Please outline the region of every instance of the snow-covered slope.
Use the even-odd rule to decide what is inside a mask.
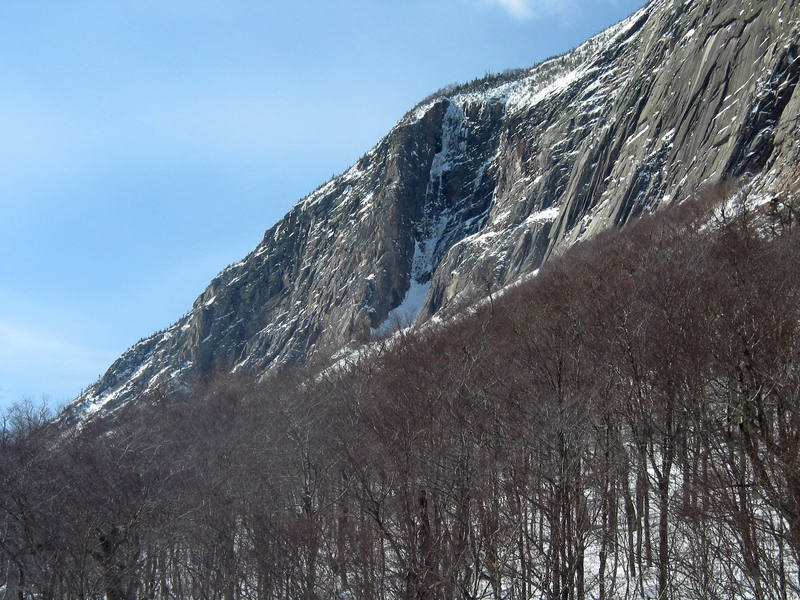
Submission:
[[[221,272],[177,323],[131,347],[71,408],[74,415],[110,411],[151,390],[177,387],[213,367],[261,373],[285,364],[331,355],[346,346],[356,346],[391,327],[397,318],[423,322],[438,313],[502,287],[538,268],[549,256],[602,229],[623,224],[636,215],[690,197],[706,184],[752,174],[766,194],[779,187],[798,162],[798,152],[800,0],[654,0],[629,18],[568,53],[512,75],[490,78],[436,94],[413,109],[371,150],[346,172],[326,183],[296,205],[245,259]]]

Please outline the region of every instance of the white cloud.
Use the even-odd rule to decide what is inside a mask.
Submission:
[[[576,9],[576,0],[489,0],[489,2],[507,11],[510,16],[518,20],[528,20],[536,18],[556,16],[555,15],[565,16]]]
[[[524,20],[532,17],[533,13],[530,0],[493,0],[503,8],[508,11],[510,15],[517,19]]]

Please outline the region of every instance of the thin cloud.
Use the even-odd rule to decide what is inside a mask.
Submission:
[[[520,20],[526,20],[532,18],[533,13],[530,0],[495,0],[496,3],[503,8],[513,17]]]
[[[569,12],[575,10],[576,6],[575,0],[489,0],[490,3],[499,7],[506,11],[513,18],[519,20],[530,20],[536,18],[548,17],[556,15],[562,15],[566,16]]]
[[[8,183],[40,178],[42,172],[74,173],[92,171],[114,159],[132,160],[141,157],[151,158],[158,154],[168,160],[172,157],[228,158],[250,161],[255,157],[297,155],[313,148],[320,152],[326,141],[339,138],[337,124],[347,118],[353,102],[342,93],[330,100],[329,113],[339,110],[334,119],[315,109],[314,94],[299,98],[259,88],[199,94],[194,90],[186,91],[168,88],[133,98],[114,97],[101,112],[88,101],[52,106],[23,99],[0,99],[0,190]]]
[[[4,365],[0,372],[7,370],[3,375],[10,377],[13,370],[35,365],[51,370],[55,367],[66,373],[77,372],[86,377],[85,373],[90,373],[100,365],[106,364],[110,359],[109,353],[61,338],[55,334],[11,322],[0,320],[0,359]]]
[[[56,335],[0,320],[0,413],[13,403],[36,398],[45,398],[56,407],[76,397],[82,388],[92,382],[110,363],[113,357],[108,353],[60,338]]]

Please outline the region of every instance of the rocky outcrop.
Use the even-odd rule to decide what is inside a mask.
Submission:
[[[535,270],[550,257],[583,238],[665,204],[683,201],[708,183],[754,174],[766,194],[798,161],[799,0],[655,0],[630,17],[571,52],[509,76],[490,78],[438,94],[417,106],[349,170],[314,191],[267,232],[258,247],[242,261],[223,270],[177,323],[130,348],[71,408],[78,415],[111,410],[162,384],[174,387],[213,367],[261,372],[363,343],[401,319],[423,322],[448,308],[476,299]]]

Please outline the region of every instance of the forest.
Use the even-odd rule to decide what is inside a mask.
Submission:
[[[796,193],[761,204],[726,201],[726,190],[714,188],[702,197],[599,235],[548,261],[537,275],[433,325],[400,331],[333,368],[295,367],[263,380],[219,371],[180,396],[157,392],[109,417],[67,426],[44,408],[24,403],[5,414],[0,432],[0,596],[9,599],[271,599],[434,600],[787,599],[800,597],[800,216]]]

